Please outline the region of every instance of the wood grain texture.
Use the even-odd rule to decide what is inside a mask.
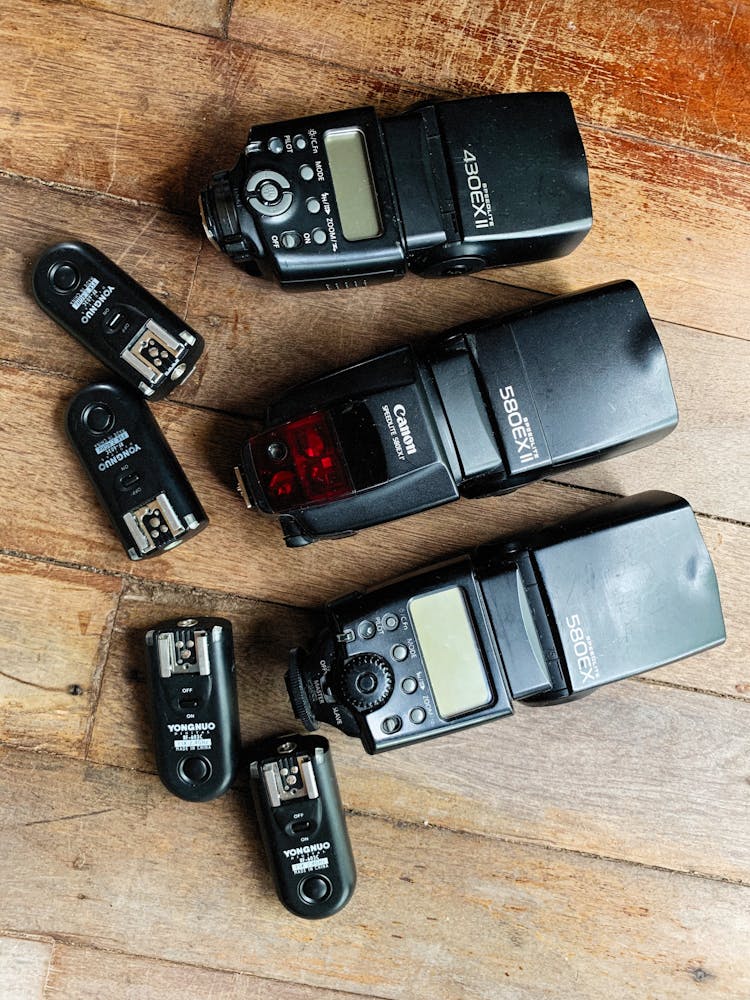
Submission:
[[[332,0],[235,0],[230,25],[230,36],[275,49],[296,52],[390,78],[458,94],[497,91],[566,90],[583,121],[739,159],[750,155],[750,119],[736,95],[750,90],[750,9],[746,2],[730,3],[712,0],[697,5],[669,2],[648,6],[637,0],[626,0],[616,5],[569,0],[543,5],[525,0],[504,0],[450,3],[436,0],[425,4],[356,0],[343,6]]]
[[[322,63],[104,15],[94,17],[82,7],[32,0],[7,0],[11,15],[0,26],[0,38],[8,69],[0,90],[0,169],[61,184],[133,198],[196,215],[196,193],[213,171],[233,163],[252,123],[373,102],[383,114],[400,111],[426,91]],[[747,283],[736,279],[750,269],[746,234],[750,220],[750,166],[585,128],[596,220],[593,232],[571,257],[532,267],[487,273],[489,279],[558,293],[613,278],[632,277],[639,282],[657,318],[746,337],[750,313]],[[64,102],[60,100],[59,78],[64,65],[68,88]],[[238,285],[249,284],[244,275],[232,269]]]
[[[106,575],[81,572],[47,564],[0,556],[0,741],[28,748],[83,756],[98,692],[100,677],[122,581]]]
[[[44,1000],[102,1000],[113,995],[113,984],[116,984],[116,1000],[185,1000],[193,997],[208,1000],[260,1000],[264,997],[271,997],[275,1000],[351,1000],[354,994],[268,979],[241,973],[234,973],[98,950],[58,945],[55,950],[44,994]]]
[[[53,947],[52,942],[0,936],[0,978],[3,1000],[41,1000],[45,986]]]
[[[325,726],[321,731],[331,742],[348,808],[396,822],[422,823],[487,835],[515,838],[654,866],[676,868],[750,883],[749,773],[750,738],[744,725],[748,704],[736,699],[711,697],[632,680],[603,689],[590,698],[550,710],[517,705],[515,717],[401,751],[367,758],[359,742]],[[227,614],[233,622],[243,738],[260,739],[296,729],[283,679],[288,649],[313,635],[312,618],[287,609],[167,588],[138,586],[127,591],[121,602],[102,687],[89,760],[155,772],[145,684],[143,634],[148,627],[166,618],[194,612]],[[721,651],[695,658],[705,678],[722,665]]]
[[[750,694],[750,526],[747,384],[750,376],[750,130],[746,102],[750,8],[743,2],[591,4],[510,0],[408,3],[236,0],[230,39],[222,37],[232,0],[4,0],[0,28],[0,597],[0,886],[0,995],[16,1000],[184,1000],[189,996],[423,1000],[683,1000],[694,993],[733,1000],[750,996],[750,781],[747,710]],[[170,797],[155,775],[144,686],[143,630],[158,620],[191,611],[226,615],[234,622],[243,740],[296,728],[283,682],[287,649],[314,634],[313,606],[505,534],[540,526],[620,494],[653,487],[674,489],[691,499],[717,570],[728,631],[727,645],[553,709],[518,705],[513,718],[370,759],[357,741],[329,730],[359,872],[359,888],[347,909],[328,922],[296,921],[276,900],[250,812],[244,770],[225,798],[198,806]],[[652,448],[495,500],[463,502],[338,541],[290,552],[274,522],[243,510],[229,472],[254,416],[291,383],[404,342],[581,287],[626,277],[637,280],[665,344],[682,418],[677,432]],[[214,171],[232,164],[252,123],[371,103],[391,115],[424,96],[563,87],[572,95],[590,164],[595,226],[580,248],[564,260],[444,282],[409,279],[363,293],[291,296],[243,274],[201,238],[195,195]],[[102,368],[34,305],[27,279],[40,249],[69,234],[98,244],[207,338],[197,374],[154,412],[212,519],[207,532],[161,558],[136,565],[125,557],[61,431],[66,400]]]
[[[73,0],[73,2],[102,11],[118,14],[145,21],[213,36],[224,36],[232,0]]]
[[[153,777],[71,760],[3,752],[4,781],[0,791],[6,849],[0,860],[6,895],[0,922],[88,942],[93,947],[277,978],[383,997],[433,996],[495,1000],[501,982],[503,996],[566,999],[610,997],[613,982],[619,998],[683,998],[699,981],[706,996],[735,998],[750,991],[750,939],[746,933],[748,889],[736,885],[422,826],[393,825],[374,817],[350,817],[361,883],[345,913],[327,921],[304,923],[285,913],[272,894],[244,793],[236,791],[208,805],[191,807],[189,827],[185,827],[185,804],[166,793]]]
[[[358,74],[299,59],[264,54],[246,46],[100,13],[56,0],[5,0],[6,17],[0,25],[0,38],[5,60],[0,99],[0,166],[12,172],[197,214],[196,195],[203,181],[239,154],[251,122],[307,113],[335,102],[339,106],[380,101],[391,108],[405,105],[416,95],[414,89],[360,79]],[[64,69],[66,88],[61,92],[60,76]]]

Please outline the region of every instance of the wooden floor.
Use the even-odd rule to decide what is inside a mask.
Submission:
[[[3,999],[271,997],[277,1000],[335,1000],[350,995],[417,1000],[750,997],[750,675],[748,612],[750,548],[750,123],[748,119],[750,7],[741,0],[599,2],[290,0],[0,0],[0,377],[2,384],[0,555],[2,566],[0,641],[0,995]],[[276,902],[249,815],[245,780],[221,800],[201,807],[171,798],[156,778],[143,697],[142,629],[168,615],[202,611],[230,616],[236,627],[243,734],[256,738],[294,725],[281,680],[288,647],[309,636],[311,606],[450,553],[647,487],[674,490],[691,500],[718,571],[729,637],[725,647],[554,710],[519,708],[513,719],[407,750],[367,759],[357,742],[329,731],[360,875],[356,897],[338,917],[317,924],[294,919]],[[680,409],[678,431],[652,448],[494,500],[463,502],[340,542],[287,551],[275,524],[244,511],[230,480],[239,444],[266,402],[295,380],[466,320],[619,277],[637,280],[664,340]],[[566,260],[441,282],[412,279],[365,292],[290,296],[243,275],[201,238],[195,194],[212,171],[233,163],[250,123],[369,103],[393,113],[422,96],[559,88],[571,94],[590,162],[595,225],[582,247]],[[212,518],[202,536],[158,560],[132,565],[118,546],[63,436],[65,400],[101,372],[93,360],[39,311],[29,295],[29,267],[43,246],[72,234],[99,245],[206,336],[207,349],[198,374],[154,411]]]

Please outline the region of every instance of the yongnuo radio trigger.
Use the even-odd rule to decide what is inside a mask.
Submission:
[[[33,292],[41,308],[109,368],[151,401],[161,399],[190,376],[205,346],[202,337],[112,261],[93,246],[78,242],[64,242],[46,249],[35,264],[32,280]]]
[[[232,627],[227,619],[209,617],[193,617],[162,622],[147,632],[148,679],[157,763],[160,778],[168,791],[185,800],[204,802],[225,794],[234,779],[238,763],[240,739]]]
[[[198,532],[209,522],[197,497],[144,400],[125,386],[112,383],[97,383],[85,387],[74,396],[68,407],[66,421],[68,437],[96,490],[129,557],[134,560],[152,557],[175,547]]]
[[[345,906],[353,894],[356,882],[356,870],[328,741],[318,736],[291,734],[268,739],[251,749],[250,775],[252,796],[259,826],[277,893],[284,906],[297,916],[314,919],[331,916]]]

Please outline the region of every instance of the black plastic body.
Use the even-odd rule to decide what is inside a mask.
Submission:
[[[451,275],[557,257],[572,252],[593,224],[585,154],[569,98],[564,93],[521,93],[421,104],[396,117],[380,120],[371,106],[252,127],[245,149],[233,169],[216,174],[199,199],[204,226],[211,241],[250,274],[275,279],[288,290],[352,288],[402,277],[407,268],[425,276]],[[365,239],[347,240],[325,141],[336,130],[357,130],[363,138],[380,225],[380,234]],[[260,189],[268,179],[277,187],[274,204],[265,204]]]
[[[146,633],[147,677],[158,774],[166,788],[181,799],[199,802],[208,801],[226,793],[235,778],[240,753],[240,736],[233,640],[231,623],[227,619],[199,617],[169,620],[155,626]]]
[[[32,278],[32,286],[37,302],[46,313],[123,380],[150,400],[160,400],[190,376],[203,350],[203,338],[98,249],[86,243],[67,241],[47,248],[36,262]]]
[[[512,713],[511,699],[543,703],[570,700],[611,682],[658,667],[724,642],[725,632],[715,571],[691,509],[686,500],[671,493],[652,492],[618,500],[534,533],[484,546],[457,560],[363,594],[353,594],[327,605],[323,630],[310,652],[292,650],[287,684],[295,713],[310,730],[325,721],[360,739],[369,754],[441,735]],[[414,599],[458,587],[468,608],[472,635],[483,661],[488,695],[483,706],[450,718],[441,717],[409,603]],[[368,693],[358,693],[358,677],[368,673]],[[440,638],[450,646],[451,635]]]
[[[356,883],[356,870],[328,741],[320,736],[289,734],[268,739],[250,749],[251,792],[256,816],[277,894],[285,907],[297,916],[314,919],[331,916],[345,906],[353,894]],[[275,767],[289,771],[298,767],[297,773],[290,776],[298,786],[304,783],[300,796],[273,803],[264,769]],[[295,762],[301,759],[307,762],[302,768]],[[302,772],[307,768],[307,778]]]
[[[286,510],[278,516],[288,545],[301,545],[322,538],[335,537],[465,497],[504,494],[551,474],[634,450],[656,441],[674,428],[678,415],[663,347],[636,285],[625,280],[548,300],[514,313],[452,330],[422,345],[397,349],[292,389],[266,411],[265,429],[280,427],[317,410],[328,413],[355,488],[349,494],[326,502]],[[275,513],[257,472],[252,439],[242,447],[239,470],[248,505],[266,513]]]
[[[73,397],[67,409],[66,426],[68,437],[90,479],[129,557],[133,560],[152,557],[175,547],[207,526],[208,519],[197,497],[142,396],[125,386],[112,383],[95,383],[84,388]]]

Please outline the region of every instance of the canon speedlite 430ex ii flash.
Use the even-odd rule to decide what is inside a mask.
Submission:
[[[450,275],[559,257],[572,251],[589,231],[592,221],[585,154],[569,98],[564,93],[521,93],[422,104],[397,117],[379,120],[373,108],[367,107],[253,127],[236,166],[215,176],[200,197],[201,216],[208,239],[250,274],[278,280],[286,289],[332,289],[356,287],[401,277],[407,269],[426,276]]]
[[[309,653],[293,649],[286,681],[296,716],[311,730],[324,721],[360,738],[371,754],[512,714],[511,699],[553,702],[581,696],[604,684],[646,671],[721,643],[726,638],[714,568],[688,502],[676,495],[649,491],[578,515],[537,533],[484,546],[463,557],[366,594],[352,594],[326,607],[324,628]]]
[[[642,447],[667,434],[677,423],[677,411],[663,349],[636,285],[626,280],[551,300],[515,313],[451,331],[416,348],[405,346],[293,389],[267,411],[266,430],[248,440],[242,450],[237,481],[248,505],[278,516],[289,546],[301,545],[323,537],[334,537],[446,503],[461,495],[473,497],[505,493],[560,470]]]

